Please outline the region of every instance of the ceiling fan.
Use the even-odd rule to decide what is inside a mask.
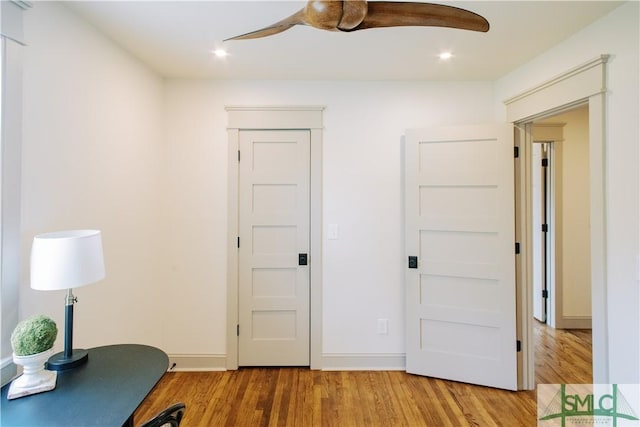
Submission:
[[[481,16],[467,10],[449,6],[429,3],[378,1],[368,2],[364,0],[309,0],[305,7],[287,18],[261,29],[224,40],[238,40],[260,38],[280,33],[296,25],[305,25],[324,30],[348,32],[371,28],[403,26],[427,26],[446,27],[484,32],[489,31],[489,22]]]

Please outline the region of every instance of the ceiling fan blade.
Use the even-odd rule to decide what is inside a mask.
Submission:
[[[462,9],[450,6],[426,3],[402,2],[372,1],[368,3],[368,11],[362,23],[349,31],[371,28],[402,26],[426,26],[447,27],[484,32],[489,31],[489,24],[487,20],[478,14]]]
[[[224,40],[222,41],[237,40],[252,39],[265,37],[279,33],[284,31],[296,25],[297,24],[292,24],[288,25],[276,25],[268,27],[241,35],[233,37]]]
[[[294,14],[282,20],[267,27],[244,34],[226,39],[223,41],[235,40],[252,39],[265,37],[285,31],[296,25],[305,25],[304,14],[304,8]]]
[[[340,31],[348,32],[371,28],[406,26],[425,26],[446,27],[484,32],[489,31],[489,23],[484,17],[467,10],[451,6],[427,3],[407,2],[401,2],[354,0],[309,0],[307,6],[289,17],[267,27],[248,33],[230,38],[224,41],[261,38],[282,32],[296,25],[306,25],[325,30]],[[344,17],[349,18],[343,23]]]

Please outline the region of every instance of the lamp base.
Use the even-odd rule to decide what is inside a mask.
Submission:
[[[88,354],[87,350],[81,349],[73,349],[72,352],[71,357],[67,358],[64,352],[58,353],[50,357],[46,364],[46,369],[53,371],[62,371],[74,368],[83,364],[87,362],[88,358]]]

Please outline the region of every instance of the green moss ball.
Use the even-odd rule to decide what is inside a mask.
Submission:
[[[26,356],[39,353],[47,350],[53,347],[58,332],[56,324],[53,320],[46,316],[42,315],[32,317],[28,318],[18,323],[11,336],[11,343],[14,353],[18,356]]]

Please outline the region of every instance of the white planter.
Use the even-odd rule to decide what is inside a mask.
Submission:
[[[11,399],[51,390],[55,387],[58,372],[45,370],[44,367],[45,363],[53,353],[53,348],[40,353],[26,356],[21,356],[13,355],[13,359],[16,364],[23,366],[23,373],[11,383],[7,397]]]

